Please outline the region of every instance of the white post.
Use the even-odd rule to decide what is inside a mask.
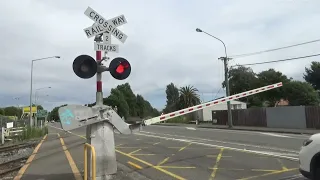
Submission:
[[[4,140],[5,136],[4,137],[5,129],[3,126],[1,129],[2,130],[1,133],[2,144],[4,144]]]

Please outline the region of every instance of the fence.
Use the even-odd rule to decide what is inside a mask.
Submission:
[[[320,107],[316,106],[284,106],[282,107],[277,107],[255,108],[232,110],[233,120],[233,124],[236,126],[252,126],[263,127],[284,128],[288,128],[303,129],[308,128],[315,129],[320,129]],[[227,113],[226,109],[221,111],[216,111],[215,118],[216,116],[217,122],[213,124],[223,125],[227,125]]]

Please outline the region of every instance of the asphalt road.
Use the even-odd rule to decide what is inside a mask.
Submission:
[[[304,179],[298,171],[298,152],[303,140],[309,136],[299,135],[255,132],[247,131],[235,131],[216,129],[206,129],[189,127],[169,126],[149,126],[134,135],[127,135],[115,134],[117,157],[118,162],[127,166],[133,171],[140,173],[148,178],[157,180],[164,179],[205,179],[228,180],[240,179],[245,180],[250,179],[273,180],[300,180]],[[71,132],[80,136],[85,136],[84,127]]]

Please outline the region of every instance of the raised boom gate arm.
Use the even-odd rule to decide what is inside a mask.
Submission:
[[[63,129],[67,131],[75,129],[92,124],[104,121],[107,121],[111,124],[122,134],[131,134],[141,128],[141,126],[151,125],[157,123],[180,116],[209,107],[233,100],[249,96],[270,90],[281,87],[283,82],[278,82],[280,83],[273,84],[247,91],[230,96],[212,101],[201,104],[191,107],[183,109],[173,112],[156,117],[146,120],[139,124],[129,124],[123,121],[121,117],[109,106],[100,106],[88,107],[80,105],[69,105],[62,107],[58,110],[61,122]]]
[[[256,94],[273,89],[277,88],[282,86],[282,82],[280,82],[275,84],[269,85],[251,90],[223,98],[215,100],[201,104],[191,107],[183,109],[173,112],[156,117],[146,120],[143,123],[143,125],[150,125],[173,118],[183,115],[209,107],[219,104],[229,101],[245,97],[255,94]]]

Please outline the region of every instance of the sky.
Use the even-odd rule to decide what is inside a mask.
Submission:
[[[165,87],[172,82],[179,87],[188,85],[192,85],[198,89],[202,100],[206,101],[225,95],[225,90],[220,88],[224,77],[223,62],[217,58],[224,56],[224,48],[221,42],[203,33],[196,32],[196,27],[219,38],[226,44],[228,56],[259,51],[267,49],[281,47],[312,40],[320,39],[320,10],[320,1],[302,0],[297,1],[287,0],[200,0],[194,1],[188,0],[119,0],[115,1],[101,0],[90,1],[84,0],[71,1],[53,0],[13,0],[7,1],[1,0],[0,5],[0,55],[0,107],[9,106],[22,106],[29,105],[31,61],[35,59],[61,55],[60,59],[53,58],[34,62],[33,75],[33,98],[37,94],[37,102],[49,110],[62,104],[83,104],[95,102],[96,81],[95,77],[85,80],[76,76],[72,69],[73,60],[80,55],[85,54],[95,57],[93,38],[87,38],[83,30],[92,25],[93,21],[83,14],[89,6],[107,19],[124,14],[128,23],[117,27],[129,37],[124,44],[112,36],[112,44],[119,44],[119,53],[108,53],[109,58],[121,57],[125,58],[131,63],[132,69],[131,75],[123,81],[113,79],[108,71],[103,73],[103,88],[104,96],[108,96],[111,89],[120,84],[129,82],[135,94],[141,94],[155,107],[159,110],[163,108],[166,102]],[[268,61],[314,54],[318,54],[320,42],[272,52],[258,55],[232,59],[230,65]],[[297,80],[303,80],[303,73],[312,61],[317,61],[320,57],[292,61],[252,66],[253,70],[257,72],[273,68]]]

